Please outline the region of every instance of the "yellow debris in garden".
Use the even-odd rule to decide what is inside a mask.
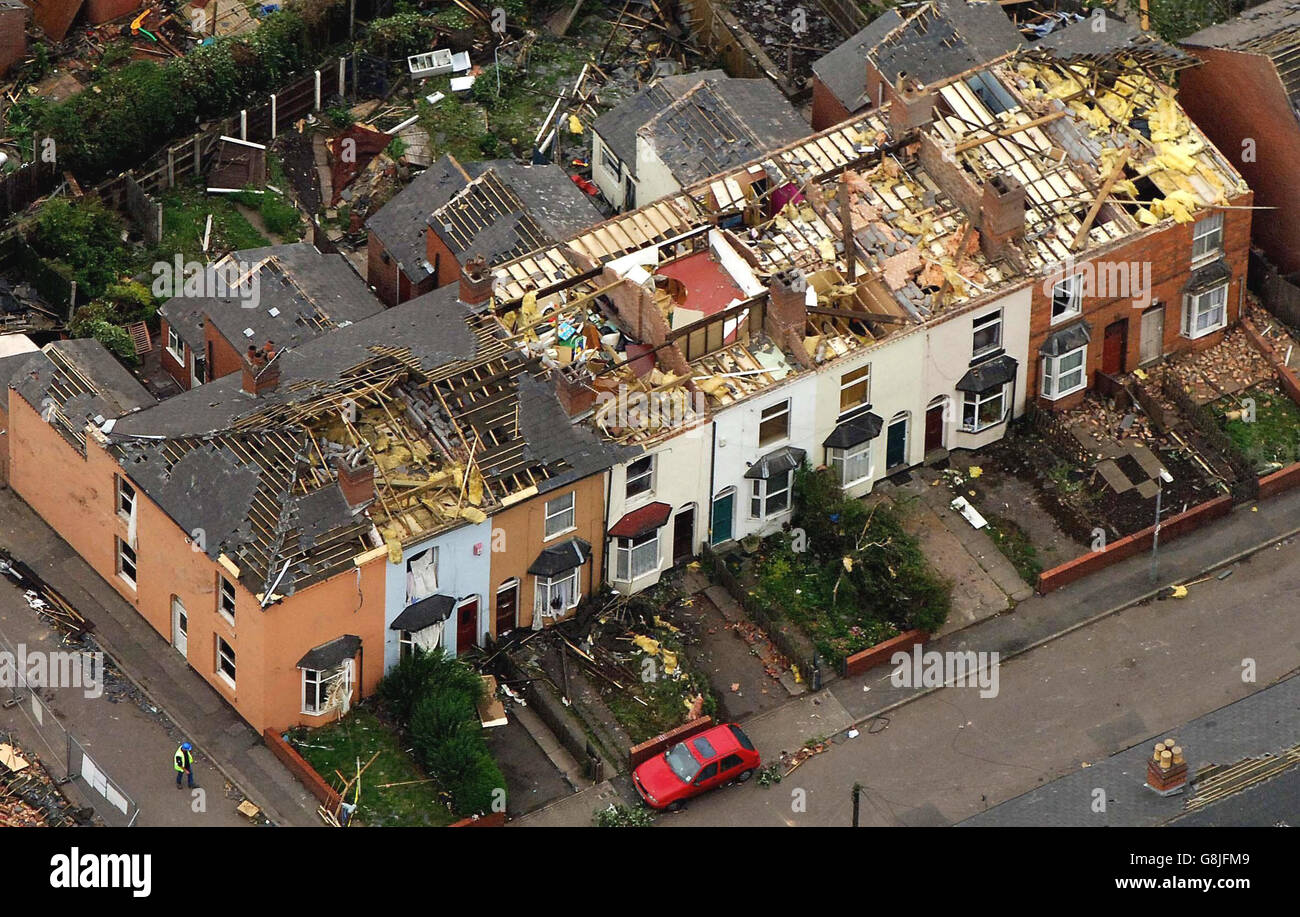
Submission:
[[[568,117],[568,127],[571,134],[579,135],[583,133],[583,128],[581,122],[577,116],[571,113]]]
[[[791,665],[791,672],[796,683],[797,684],[801,684],[803,681],[801,674],[797,665]]]
[[[661,650],[664,670],[665,674],[670,676],[675,674],[678,670],[678,661],[676,653],[666,650]]]
[[[853,568],[853,558],[847,555],[842,557],[842,564],[846,572],[852,572]]]
[[[657,614],[653,618],[654,624],[658,627],[666,629],[674,633],[679,633],[681,629],[664,620]]]
[[[660,652],[660,647],[659,642],[646,635],[637,635],[632,642],[648,655],[655,656]]]
[[[977,478],[982,476],[982,467],[978,466],[971,466],[968,470],[969,477],[973,478]]]

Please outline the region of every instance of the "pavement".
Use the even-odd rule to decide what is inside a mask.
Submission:
[[[662,825],[848,824],[845,803],[855,777],[874,793],[864,825],[947,825],[1018,795],[1087,761],[1096,761],[1245,695],[1300,668],[1300,609],[1293,597],[1300,584],[1300,524],[1300,490],[1255,505],[1240,507],[1225,519],[1161,546],[1157,579],[1151,579],[1149,555],[1134,557],[1044,596],[1032,595],[1007,612],[927,643],[926,651],[997,652],[1001,661],[998,697],[980,698],[977,690],[948,687],[916,689],[892,685],[890,665],[880,666],[859,676],[830,682],[829,689],[795,699],[742,723],[768,762],[812,739],[831,738],[831,749],[801,765],[797,782],[761,788],[754,782],[697,799],[683,812],[661,818]],[[545,824],[585,825],[610,798],[580,794],[551,806]],[[1164,586],[1193,581],[1221,568],[1234,572],[1191,586],[1187,599],[1153,600]],[[1242,663],[1249,657],[1257,667],[1256,683],[1241,682]],[[795,789],[804,791],[804,811],[791,811]],[[973,717],[976,709],[990,720],[984,725]],[[813,805],[813,789],[828,802]]]
[[[228,783],[203,754],[196,755],[194,770],[197,790],[176,790],[171,756],[184,737],[163,711],[152,705],[129,681],[110,669],[98,687],[82,684],[34,687],[42,707],[38,720],[27,690],[19,691],[21,703],[0,710],[0,731],[18,743],[25,757],[38,756],[57,781],[67,773],[69,749],[66,734],[70,734],[93,762],[139,809],[136,827],[243,827],[253,823],[236,810],[244,795]],[[81,647],[68,644],[53,626],[37,616],[14,584],[0,579],[0,648],[17,656],[20,645],[30,659],[35,653],[76,652]],[[76,805],[93,807],[110,826],[125,825],[129,813],[118,813],[84,781],[79,779],[63,788]],[[9,688],[0,688],[0,700],[10,700]],[[73,766],[80,774],[79,758]]]
[[[181,736],[190,740],[217,773],[255,803],[272,822],[279,825],[320,826],[316,800],[272,754],[259,736],[235,711],[159,634],[15,494],[7,488],[0,489],[0,545],[57,589],[94,627],[94,639],[125,677],[139,689],[151,705],[165,711]],[[142,748],[152,747],[151,733],[146,725],[127,718],[114,727],[124,748],[139,740]],[[148,797],[137,800],[146,812],[151,807]],[[164,767],[176,743],[164,753]]]

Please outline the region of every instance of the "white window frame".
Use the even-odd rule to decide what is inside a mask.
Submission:
[[[1224,214],[1220,212],[1210,215],[1194,224],[1192,238],[1192,249],[1191,266],[1195,268],[1215,260],[1223,251],[1224,227]]]
[[[185,354],[185,345],[174,327],[169,322],[167,332],[167,338],[166,349],[181,366],[185,366],[186,361]]]
[[[625,500],[629,501],[654,494],[656,463],[656,457],[653,453],[640,457],[626,466],[625,483]],[[634,474],[633,470],[634,466],[642,462],[647,462],[647,469]],[[641,488],[633,491],[634,484]],[[645,487],[640,487],[643,481]]]
[[[758,434],[758,443],[760,447],[766,446],[786,440],[790,435],[790,399],[768,405],[759,411]],[[765,439],[763,435],[763,426],[779,418],[784,420],[784,429],[779,435],[771,436]]]
[[[334,682],[342,680],[350,684],[352,679],[352,660],[349,659],[330,669],[323,670],[302,668],[301,714],[319,716],[327,713],[334,708],[325,706],[325,701],[329,694]],[[315,686],[315,706],[308,703],[308,684]]]
[[[138,552],[128,544],[126,540],[116,537],[116,574],[134,590],[138,588]]]
[[[609,149],[603,142],[600,145],[601,163],[602,169],[610,176],[616,180],[621,179],[621,161]]]
[[[827,464],[834,472],[842,488],[848,488],[874,478],[874,467],[871,461],[871,439],[855,446],[844,448],[827,448]],[[848,471],[859,467],[864,472],[856,477],[848,478]],[[865,468],[860,467],[865,463]]]
[[[571,491],[567,494],[558,496],[544,503],[544,541],[548,541],[576,529],[576,491]],[[552,511],[552,505],[568,499],[568,507],[557,511]],[[552,520],[566,520],[562,523],[562,527],[552,530]]]
[[[852,370],[848,370],[840,376],[839,393],[840,391],[839,415],[842,416],[857,409],[863,405],[870,403],[871,378],[871,364],[867,363]],[[863,396],[860,400],[850,405],[844,403],[845,391],[860,384],[864,386]],[[859,377],[852,378],[848,377],[861,373]]]
[[[793,469],[773,478],[753,480],[750,499],[750,519],[767,520],[789,512],[792,507]],[[784,506],[777,509],[771,509],[772,500],[784,496]],[[784,484],[784,486],[771,487],[772,484]]]
[[[615,539],[615,565],[614,582],[630,583],[659,571],[661,560],[659,529],[655,529],[637,538],[619,537]],[[649,562],[645,561],[647,556],[653,559]]]
[[[224,576],[219,574],[217,592],[217,611],[230,625],[234,626],[237,603],[237,590],[235,584]],[[229,607],[227,607],[227,597],[229,601]]]
[[[1002,423],[1006,418],[1006,406],[1005,399],[1007,387],[1005,383],[981,393],[965,392],[963,402],[963,412],[961,428],[963,432],[977,433]],[[996,401],[1000,404],[997,419],[982,423],[980,419],[982,406]],[[967,420],[966,411],[968,407],[973,407],[972,421]]]
[[[419,647],[415,641],[413,632],[407,630],[399,631],[399,662],[404,661],[409,658],[413,657],[416,651]]]
[[[1042,362],[1042,371],[1041,390],[1042,396],[1050,400],[1056,400],[1085,388],[1087,384],[1087,343],[1055,357],[1044,356]],[[1064,371],[1060,370],[1060,362],[1076,354],[1082,354],[1079,365]],[[1079,375],[1078,383],[1066,387],[1061,386],[1061,377],[1073,375],[1076,371]]]
[[[534,616],[557,618],[578,606],[581,600],[581,564],[556,577],[534,576]],[[571,603],[558,610],[550,608],[552,590],[571,579],[573,584]]]
[[[1003,310],[999,309],[973,319],[972,324],[972,359],[994,352],[1002,348]],[[988,328],[994,328],[994,342],[981,348],[976,345],[975,339],[978,334]]]
[[[1183,335],[1191,340],[1219,331],[1227,325],[1227,314],[1229,282],[1225,281],[1223,284],[1198,294],[1189,294],[1184,297]],[[1220,312],[1219,320],[1202,328],[1196,327],[1201,316],[1212,314],[1217,308]],[[1206,308],[1201,304],[1211,297],[1220,297],[1216,306],[1213,302]]]
[[[116,511],[121,518],[129,520],[135,509],[136,492],[134,487],[121,475],[115,475],[116,484],[115,489]]]
[[[1084,273],[1080,272],[1064,278],[1053,285],[1050,305],[1051,309],[1051,324],[1056,324],[1074,318],[1082,313],[1082,305],[1084,285]],[[1069,308],[1058,313],[1057,308],[1057,288],[1067,287],[1069,294]]]
[[[236,686],[237,664],[237,655],[234,649],[221,635],[216,634],[216,663],[215,674],[228,684],[233,690]],[[229,674],[222,668],[223,656],[223,647],[225,651],[224,655],[229,655],[229,666],[235,674]]]

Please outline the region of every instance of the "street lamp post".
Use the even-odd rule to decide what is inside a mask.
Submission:
[[[1173,479],[1169,472],[1162,467],[1156,480],[1158,485],[1155,514],[1155,524],[1153,534],[1153,544],[1150,571],[1150,580],[1155,581],[1158,574],[1158,549],[1161,513],[1162,495],[1164,484],[1172,483]]]

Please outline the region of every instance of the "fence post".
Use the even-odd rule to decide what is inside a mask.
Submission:
[[[340,55],[338,66],[338,95],[342,98],[346,98],[346,87],[345,83],[346,73],[346,59]]]
[[[247,109],[241,109],[240,114],[240,139],[247,141]]]
[[[274,140],[277,135],[277,99],[276,94],[271,94],[270,99],[270,117],[271,139]]]
[[[321,71],[318,69],[314,71],[314,111],[320,111],[321,107]]]
[[[169,147],[167,151],[167,185],[169,189],[174,187],[175,179],[174,148]]]
[[[201,178],[201,157],[202,133],[195,133],[193,136],[193,149],[194,171],[196,178]]]

